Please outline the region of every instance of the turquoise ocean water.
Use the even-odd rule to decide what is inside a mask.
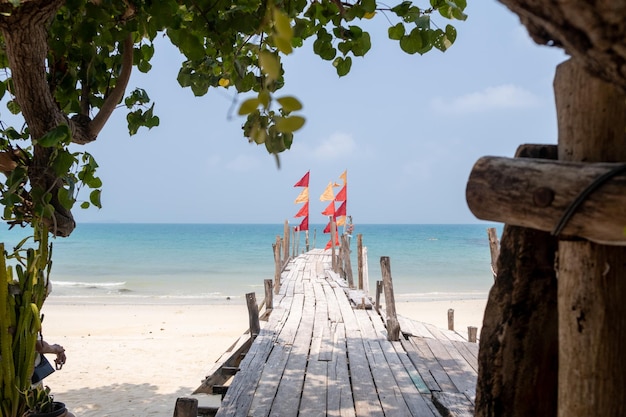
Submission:
[[[79,225],[69,238],[55,239],[53,245],[52,292],[49,302],[103,303],[190,303],[243,302],[245,293],[255,291],[259,300],[263,298],[263,280],[273,278],[274,269],[272,245],[277,235],[283,234],[283,224],[89,224]],[[369,285],[373,290],[376,280],[380,280],[380,256],[389,256],[396,297],[400,299],[484,298],[493,282],[490,267],[490,256],[486,229],[490,225],[362,225],[356,224],[351,242],[354,274],[356,279],[356,235],[361,233],[368,252]],[[310,225],[310,245],[324,248],[330,237],[321,233],[325,225]],[[4,225],[0,231],[0,238],[7,246],[18,241],[25,231],[7,229]],[[304,234],[301,232],[299,249],[304,250]]]

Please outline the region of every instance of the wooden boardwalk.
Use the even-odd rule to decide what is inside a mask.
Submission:
[[[279,417],[300,416],[310,417],[321,416],[353,417],[368,416],[473,416],[473,404],[476,384],[478,344],[465,342],[458,334],[400,317],[401,341],[388,342],[384,319],[373,309],[356,308],[347,295],[347,286],[330,268],[331,259],[328,251],[313,250],[291,260],[282,273],[280,293],[274,296],[274,307],[260,332],[239,364],[217,412],[217,416],[275,416]]]

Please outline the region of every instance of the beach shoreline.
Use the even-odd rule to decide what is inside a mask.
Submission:
[[[244,303],[235,300],[219,303],[188,304],[150,303],[123,303],[118,300],[114,303],[92,303],[69,302],[51,297],[44,306],[43,336],[49,342],[64,345],[68,358],[66,365],[44,380],[55,394],[57,400],[63,402],[78,416],[98,416],[121,415],[127,417],[151,415],[164,417],[173,415],[176,398],[188,396],[198,387],[213,364],[244,332],[248,326],[248,313]],[[396,306],[398,314],[416,320],[447,328],[447,310],[452,307],[455,311],[455,328],[460,334],[467,335],[467,326],[481,327],[486,298],[480,299],[397,301]],[[220,401],[201,396],[200,403]]]

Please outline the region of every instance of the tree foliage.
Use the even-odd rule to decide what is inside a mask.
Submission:
[[[238,113],[245,118],[243,134],[251,142],[264,145],[268,152],[276,155],[291,147],[295,132],[303,126],[302,105],[297,98],[279,93],[285,82],[282,58],[311,39],[314,53],[334,66],[339,76],[349,74],[354,57],[364,56],[371,47],[370,34],[360,27],[361,21],[381,16],[390,22],[388,38],[397,41],[403,52],[423,54],[434,48],[444,52],[455,42],[456,29],[445,21],[452,19],[463,20],[466,0],[434,0],[422,7],[408,1],[389,7],[375,0],[344,2],[337,0],[189,0],[64,0],[0,0],[0,75],[0,95],[7,104],[7,111],[24,118],[23,126],[0,125],[0,169],[8,178],[1,186],[4,219],[15,224],[42,219],[56,235],[69,235],[74,227],[71,209],[78,200],[80,189],[89,189],[89,198],[79,203],[81,207],[100,206],[101,183],[96,173],[97,164],[92,155],[69,144],[86,144],[95,140],[114,109],[119,106],[126,108],[129,134],[135,134],[141,127],[152,128],[160,123],[147,92],[141,89],[125,92],[132,68],[145,73],[151,70],[156,36],[167,38],[185,57],[178,74],[178,82],[199,97],[213,88],[233,89],[251,96],[240,104]]]

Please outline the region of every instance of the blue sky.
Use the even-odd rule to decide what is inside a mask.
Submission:
[[[534,45],[517,17],[493,0],[469,0],[467,21],[454,23],[458,31],[457,42],[445,54],[435,50],[423,56],[405,54],[386,36],[387,19],[379,14],[370,25],[373,48],[364,58],[354,59],[351,74],[339,79],[332,65],[312,54],[310,46],[297,51],[286,60],[286,86],[282,93],[297,96],[304,104],[305,127],[297,134],[291,150],[281,154],[281,170],[263,147],[249,144],[240,131],[244,120],[232,110],[233,90],[211,90],[207,96],[199,98],[177,84],[176,77],[182,57],[165,42],[159,42],[150,74],[134,74],[128,86],[145,88],[156,103],[155,110],[161,120],[160,126],[149,131],[142,129],[135,137],[128,137],[123,109],[118,110],[95,142],[85,147],[99,162],[103,183],[103,209],[75,210],[77,222],[280,223],[287,219],[295,226],[300,220],[292,218],[300,206],[293,203],[301,189],[292,186],[310,169],[310,223],[325,223],[321,211],[329,204],[318,200],[329,181],[337,181],[344,170],[348,171],[348,212],[357,223],[476,223],[465,202],[465,187],[472,165],[484,155],[512,156],[519,143],[556,143],[556,119],[552,86],[555,66],[567,58],[561,50]],[[442,27],[448,21],[436,18]]]

